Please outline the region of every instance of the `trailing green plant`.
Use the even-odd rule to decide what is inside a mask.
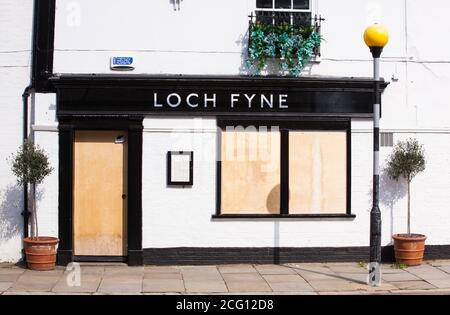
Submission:
[[[264,69],[267,64],[267,59],[280,57],[280,70],[289,72],[292,76],[299,76],[304,66],[308,63],[314,52],[315,47],[319,46],[323,38],[311,27],[298,27],[285,23],[277,25],[258,22],[251,24],[248,53],[249,51],[249,57],[247,63],[248,68],[254,72],[259,74]]]
[[[393,269],[406,269],[407,267],[407,265],[406,264],[398,263],[397,262],[391,265],[392,270]]]
[[[407,233],[411,235],[410,224],[410,185],[413,178],[419,173],[425,170],[425,155],[423,145],[420,145],[416,139],[409,139],[405,141],[401,141],[397,143],[387,161],[387,165],[385,169],[386,172],[389,177],[394,180],[398,180],[402,178],[407,181],[407,195],[408,201],[407,205],[408,209],[407,221]]]
[[[367,263],[363,261],[360,261],[357,263],[359,267],[366,269],[367,267]]]
[[[16,176],[18,184],[22,185],[29,184],[31,185],[32,199],[32,211],[33,225],[35,228],[35,236],[38,236],[38,230],[36,212],[36,185],[41,183],[44,179],[47,176],[54,170],[50,165],[48,157],[45,151],[35,144],[30,140],[25,140],[24,142],[17,152],[11,156],[11,168],[14,175]]]

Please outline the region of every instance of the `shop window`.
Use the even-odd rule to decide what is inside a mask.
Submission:
[[[255,13],[257,22],[279,24],[286,23],[298,26],[310,26],[311,24],[312,13],[310,0],[256,0],[256,9]]]
[[[225,214],[280,214],[280,134],[276,131],[258,131],[254,128],[249,127],[245,128],[234,127],[222,132],[222,138],[221,193],[222,197],[221,212]]]
[[[351,216],[349,205],[350,177],[350,161],[349,157],[350,139],[350,123],[346,120],[335,122],[298,122],[282,121],[268,122],[266,126],[256,121],[250,121],[239,124],[220,120],[221,133],[219,137],[220,147],[220,161],[218,161],[218,205],[216,217],[245,216],[306,216]]]
[[[346,162],[347,158],[346,131],[290,131],[289,136],[289,187],[290,191],[289,206],[289,213],[294,214],[305,214],[346,213]]]

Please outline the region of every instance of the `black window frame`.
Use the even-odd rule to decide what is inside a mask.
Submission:
[[[194,164],[194,152],[192,151],[168,151],[167,154],[167,186],[169,187],[180,186],[184,187],[185,186],[193,186],[194,176],[194,170],[193,172]],[[189,180],[187,181],[176,181],[172,180],[172,156],[174,155],[188,155],[189,157]]]
[[[269,0],[273,3],[271,7],[264,7],[262,6],[258,7],[258,0],[255,0],[255,18],[257,22],[270,23],[268,22],[275,24],[286,23],[289,18],[289,24],[297,26],[313,26],[313,5],[312,0],[308,0],[308,8],[295,8],[293,1],[296,0],[291,0],[291,4],[290,8],[276,8],[276,0]]]
[[[216,182],[216,213],[211,217],[214,219],[241,219],[300,218],[353,218],[357,217],[351,211],[351,118],[331,118],[333,119],[300,117],[296,119],[290,118],[276,118],[268,120],[263,120],[256,118],[246,118],[238,119],[235,117],[224,117],[217,120],[218,131],[217,138],[217,143]],[[250,126],[254,126],[258,128],[262,126],[270,130],[271,127],[279,127],[281,140],[280,144],[280,184],[281,188],[280,195],[280,214],[221,214],[221,191],[222,167],[221,132],[228,126],[241,126],[245,128]],[[346,131],[346,168],[346,213],[308,214],[289,214],[289,131]]]

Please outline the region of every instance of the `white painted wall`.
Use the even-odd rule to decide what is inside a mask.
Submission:
[[[450,7],[449,1],[437,0],[427,5],[419,1],[357,0],[334,1],[330,0],[314,0],[315,10],[326,19],[322,27],[322,58],[305,69],[304,75],[327,76],[370,77],[372,70],[370,55],[362,40],[362,31],[374,20],[387,24],[392,39],[383,53],[381,73],[385,79],[391,81],[383,96],[382,130],[395,132],[394,141],[414,136],[426,146],[427,169],[414,180],[412,188],[412,230],[429,235],[428,244],[450,244],[450,231],[444,223],[450,221],[448,188],[450,183],[450,107],[446,92],[450,83],[450,45],[444,37],[450,30],[446,15]],[[352,120],[352,209],[357,219],[242,220],[216,221],[210,219],[215,210],[215,164],[216,136],[215,119],[202,120],[190,118],[149,118],[145,119],[143,181],[143,247],[215,246],[368,246],[369,212],[371,207],[372,151],[371,121],[365,120]],[[183,0],[179,11],[174,11],[170,0],[57,0],[54,73],[110,73],[109,58],[114,55],[134,55],[137,61],[135,74],[179,74],[232,75],[245,74],[246,40],[249,14],[254,8],[255,0]],[[0,261],[14,261],[20,257],[22,227],[21,206],[21,190],[17,187],[5,159],[21,143],[21,93],[29,81],[32,16],[32,0],[2,0],[0,4],[0,29],[5,31],[0,33],[0,124],[2,132],[0,174]],[[38,205],[41,234],[57,235],[57,154],[58,146],[55,113],[55,95],[40,95],[32,96],[34,137],[50,154],[54,172],[41,186],[43,196]],[[383,179],[382,184],[383,244],[389,244],[391,233],[402,232],[406,229],[406,201],[403,187]],[[195,150],[195,185],[191,188],[166,188],[165,154],[169,150],[189,150]],[[381,148],[382,161],[392,148]],[[201,160],[198,152],[206,152]]]
[[[14,261],[20,258],[23,222],[21,214],[22,208],[22,189],[18,187],[10,169],[10,165],[7,160],[11,153],[16,151],[22,140],[22,92],[29,83],[32,18],[32,1],[24,0],[1,0],[0,5],[0,127],[1,132],[0,151],[0,261]]]

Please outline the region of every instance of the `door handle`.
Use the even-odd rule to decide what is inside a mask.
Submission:
[[[127,195],[126,194],[122,194],[122,199],[126,199]]]

